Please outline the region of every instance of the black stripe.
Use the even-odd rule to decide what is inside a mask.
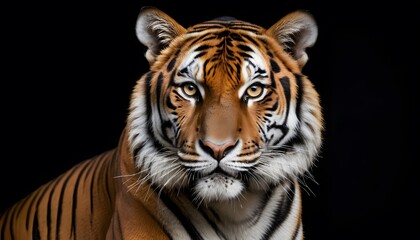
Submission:
[[[31,201],[31,202],[28,208],[28,211],[32,209],[35,209],[36,211],[35,215],[34,213],[34,218],[37,218],[37,210],[39,206],[41,200],[45,193],[48,189],[49,185],[49,183],[43,187],[42,190],[40,189],[37,190],[36,196],[33,200],[35,200],[36,198],[37,201],[35,205],[33,205],[33,201]],[[30,224],[29,221],[30,220],[28,216],[26,220],[27,220],[26,225],[27,229],[28,229]],[[40,195],[39,197],[37,196]],[[41,191],[41,195],[40,193]]]
[[[153,72],[149,72],[146,76],[145,83],[144,94],[146,101],[146,109],[147,123],[148,121],[147,128],[147,132],[149,136],[153,136],[152,122],[151,121],[152,116],[151,97],[150,88],[151,90],[151,80],[154,75],[154,73]]]
[[[273,124],[267,125],[267,131],[269,131],[274,128],[275,129],[280,129],[283,133],[284,134],[288,132],[289,130],[289,129],[286,125],[286,123],[281,124],[281,125],[274,123]],[[283,135],[282,137],[284,137]]]
[[[237,62],[234,64],[237,69],[236,74],[236,84],[239,85],[241,80],[241,67],[239,63]]]
[[[217,55],[219,55],[226,52],[223,51],[226,49],[222,48],[225,46],[225,41],[224,43],[223,39],[218,39],[219,43],[215,45],[214,45],[217,49],[216,53],[215,51],[215,56],[217,52]]]
[[[264,115],[264,119],[267,119],[268,122],[268,118],[273,116],[274,115],[270,112],[266,112]]]
[[[286,124],[282,124],[282,125],[276,125],[276,127],[279,126],[278,127],[282,132],[283,135],[277,140],[272,144],[273,146],[279,144],[285,137],[288,133],[289,132],[289,128]],[[282,149],[285,147],[281,147],[277,150],[281,150],[280,149],[285,151],[292,150],[290,149]]]
[[[272,106],[270,107],[265,108],[265,110],[270,111],[268,112],[272,112],[278,108],[278,99],[276,99],[276,100]]]
[[[99,176],[102,178],[96,182],[95,181],[96,186],[98,183],[103,183],[103,178],[105,175],[106,179],[108,179],[108,175],[106,174],[109,174],[108,168],[104,165],[106,161],[106,156],[108,155],[104,155],[97,159],[97,161],[99,161],[98,167],[96,167],[95,171],[99,171],[98,177]],[[105,183],[105,188],[108,199],[112,199],[112,197],[109,191],[107,190],[109,189],[108,180],[106,180]]]
[[[228,56],[229,58],[229,55],[233,55],[235,51],[233,49],[231,52],[231,48],[234,46],[232,42],[233,41],[231,37],[230,39],[230,36],[227,36],[224,41],[224,45],[227,51],[229,51],[228,54],[229,54]]]
[[[52,198],[53,194],[56,192],[56,188],[59,182],[59,181],[55,180],[53,185],[50,189],[48,197],[47,206],[47,214],[46,212],[47,221],[46,219],[47,225],[47,239],[51,239],[51,219],[52,215],[51,211],[52,205],[51,206]]]
[[[203,211],[203,209],[198,210],[202,213],[202,215],[215,231],[220,238],[223,239],[228,239],[223,233],[211,219],[209,219],[209,217],[207,213]],[[212,213],[218,222],[219,220],[220,222],[220,218],[213,209],[210,209]]]
[[[208,52],[204,51],[200,53],[195,56],[194,59],[196,59],[206,54]]]
[[[300,227],[302,223],[300,220],[299,222],[296,226],[294,233],[291,239],[293,240],[296,239],[299,232]]]
[[[281,71],[280,67],[277,63],[277,62],[272,59],[270,59],[270,62],[271,68],[275,73],[279,73]]]
[[[32,228],[33,227],[32,233],[33,231],[33,238],[40,239],[39,231],[38,227],[38,211],[40,203],[45,195],[46,191],[49,190],[50,190],[50,186],[52,182],[49,182],[45,187],[42,192],[42,193],[38,199],[37,200],[35,207],[36,210],[34,216]],[[31,208],[34,206],[30,206]],[[37,237],[39,238],[36,238]]]
[[[252,43],[254,45],[258,47],[261,45],[252,37],[247,35],[240,35],[242,36]]]
[[[174,68],[177,58],[177,56],[173,57],[172,59],[168,64],[166,70],[168,72],[172,71],[173,67]]]
[[[249,54],[245,52],[238,52],[238,53],[241,58],[246,58],[244,59],[248,58],[252,58],[253,57]],[[232,60],[239,60],[237,58],[233,58],[232,56]],[[228,55],[227,57],[229,57]]]
[[[10,208],[8,208],[2,217],[4,221],[1,226],[1,239],[6,239],[5,236],[6,228],[8,221],[8,217],[10,212]],[[12,233],[11,234],[12,236]]]
[[[114,157],[115,152],[110,156],[109,156],[110,154],[105,155],[103,158],[105,160],[100,160],[104,162],[106,162],[104,161],[110,157],[112,158],[110,159],[112,160],[108,160],[108,164],[107,164],[105,169],[106,175],[106,179],[105,183],[106,191],[108,198],[110,202],[110,204],[112,204],[114,196],[115,195],[111,195],[110,188],[110,187],[113,183],[109,176],[110,176],[113,164],[112,164],[115,159]],[[100,182],[99,180],[98,182]],[[111,180],[111,184],[110,182]]]
[[[166,97],[166,106],[172,110],[175,111],[177,109],[175,105],[171,102],[170,94],[169,93]]]
[[[284,94],[285,94],[286,102],[286,118],[284,123],[288,122],[287,121],[287,118],[289,114],[290,105],[291,95],[290,85],[290,81],[288,77],[283,77],[279,79],[279,80],[282,86]]]
[[[285,95],[286,101],[286,114],[284,122],[280,125],[275,124],[275,123],[267,127],[268,132],[271,128],[276,128],[281,129],[283,135],[273,143],[272,144],[273,146],[279,144],[285,137],[289,131],[289,129],[287,125],[288,115],[289,117],[290,101],[291,97],[290,90],[290,81],[288,77],[283,77],[279,79],[279,80],[283,88],[283,91]]]
[[[274,192],[271,190],[275,188],[271,188],[265,193],[265,196],[262,201],[257,211],[254,212],[260,213],[257,215],[259,216],[254,218],[251,224],[251,225],[255,225],[261,219],[262,215],[263,211],[264,213],[264,208],[266,207],[268,202],[271,198]]]
[[[29,228],[29,217],[30,209],[33,207],[31,207],[33,204],[35,199],[37,198],[41,191],[40,190],[40,189],[36,191],[37,192],[33,194],[35,195],[31,195],[31,198],[29,203],[26,201],[25,205],[29,206],[26,211],[27,216],[26,219],[25,227],[28,232]]]
[[[263,78],[267,77],[267,73],[266,70],[260,69],[262,68],[257,68],[256,72],[255,70],[255,74],[254,78],[258,78],[265,77]]]
[[[134,156],[133,158],[134,160],[138,158],[137,157],[139,153],[145,145],[145,143],[143,142],[141,143],[139,144],[141,145],[137,145],[135,149],[133,151],[133,156]]]
[[[123,239],[123,234],[122,236],[123,232],[122,230],[120,218],[119,211],[117,211],[117,219],[118,225],[119,239]]]
[[[284,138],[289,129],[288,130],[287,124],[286,126],[289,113],[290,105],[290,83],[288,77],[284,77],[280,79],[280,81],[284,90],[287,102],[286,117],[285,122],[280,126],[283,126],[282,133],[283,131],[283,136],[272,145],[276,145],[281,142]],[[293,151],[293,146],[297,144],[303,144],[304,138],[300,130],[294,137],[289,140],[282,146],[274,150],[279,150],[287,152],[289,151]],[[296,78],[297,86],[297,92],[296,113],[297,117],[300,123],[300,110],[302,102],[303,86],[302,82],[301,75],[297,74],[293,74]],[[300,129],[300,124],[296,129]]]
[[[156,105],[158,109],[159,117],[159,119],[162,119],[162,116],[160,112],[160,96],[162,93],[162,91],[163,75],[164,74],[160,73],[157,79],[156,84]]]
[[[95,209],[94,204],[96,202],[92,201],[94,200],[93,196],[94,193],[92,192],[96,189],[92,186],[94,186],[96,177],[98,172],[98,166],[100,162],[95,160],[95,162],[90,164],[92,166],[89,168],[93,169],[93,174],[92,172],[91,176],[90,187],[91,185],[89,192],[90,190],[90,196],[91,196],[89,200],[90,200],[90,216],[93,216],[94,210],[93,212],[94,207]],[[92,159],[91,161],[93,161]],[[90,172],[90,169],[89,170]]]
[[[150,119],[152,114],[151,101],[151,95],[150,91],[151,87],[151,80],[154,75],[154,72],[150,72],[146,75],[145,82],[144,94],[146,101],[146,114],[148,117],[148,122]],[[153,136],[153,132],[149,123],[147,128],[149,136]]]
[[[83,167],[76,175],[74,174],[69,175],[69,177],[73,178],[75,177],[76,178],[76,182],[74,187],[73,190],[72,208],[71,221],[71,226],[74,238],[75,239],[77,239],[77,228],[76,230],[77,223],[76,225],[77,218],[76,213],[78,201],[78,193],[80,178],[86,169],[88,165],[89,164],[84,164]]]
[[[206,59],[203,64],[203,69],[206,69],[207,68],[207,64],[209,64],[209,59]],[[207,71],[203,71],[203,75],[204,83],[206,83],[207,75]]]
[[[197,42],[208,36],[208,35],[205,34],[195,39],[190,43],[188,47],[190,47]]]
[[[161,119],[162,119],[161,115],[160,102],[160,98],[162,86],[163,80],[163,75],[164,74],[160,73],[157,79],[156,88],[156,103],[158,111],[159,117]]]
[[[263,128],[259,123],[258,126],[259,132],[263,135],[260,137],[263,137],[263,142],[266,142],[267,140],[268,139],[266,134]]]
[[[203,44],[203,45],[197,47],[194,51],[197,52],[201,51],[206,50],[212,47],[213,46],[211,46],[207,44]]]
[[[271,120],[265,116],[265,113],[263,118],[264,122],[269,122]],[[271,139],[272,139],[272,138],[271,137]]]
[[[266,98],[262,99],[264,100],[258,101],[262,104],[265,104],[272,101],[272,98],[270,97]],[[264,109],[267,110],[267,109],[268,108]]]
[[[14,220],[14,216],[16,211],[16,207],[13,208],[11,213],[8,214],[10,214],[9,229],[9,230],[11,234],[11,239],[9,240],[13,240],[14,239],[14,235],[13,226],[15,221]]]
[[[88,172],[84,180],[85,183],[89,183],[86,181],[88,180],[87,177],[90,176],[91,176],[91,181],[89,182],[90,186],[89,189],[90,193],[90,196],[93,196],[94,185],[93,184],[94,181],[92,180],[95,178],[93,178],[95,174],[95,170],[94,166],[96,166],[97,161],[93,162],[93,160],[90,160]],[[93,197],[90,197],[89,202],[90,200],[90,211],[91,220],[90,222],[92,226],[92,217],[94,213],[94,206]]]
[[[61,223],[61,216],[63,212],[63,197],[65,190],[66,189],[64,185],[63,186],[60,192],[60,196],[58,200],[57,213],[56,220],[55,232],[57,236],[58,239],[60,235],[60,233],[59,235]]]
[[[254,52],[253,49],[246,45],[240,44],[236,46],[238,47],[238,48],[244,51],[249,52]]]
[[[74,167],[69,174],[65,180],[64,178],[64,181],[60,191],[59,199],[57,208],[56,225],[56,232],[57,236],[59,235],[61,223],[62,210],[63,204],[63,200],[67,184],[70,177],[75,171],[76,169],[76,167]],[[56,180],[56,182],[60,182],[62,177],[65,175],[61,175],[59,179]]]
[[[298,74],[294,74],[295,78],[296,76],[297,88],[297,93],[296,100],[297,98],[296,107],[296,114],[299,121],[300,121],[301,117],[301,106],[303,98],[303,91],[302,76]]]
[[[161,100],[160,102],[161,96],[162,93],[161,93],[163,81],[163,75],[164,74],[160,73],[157,79],[156,90],[156,102],[158,110],[159,118],[161,120],[160,124],[163,125],[161,128],[162,132],[162,135],[163,139],[169,143],[171,143],[171,141],[167,135],[167,131],[165,130],[164,125],[164,123],[162,123],[163,120],[161,112]]]
[[[245,39],[243,38],[242,34],[235,33],[231,33],[229,36],[229,37],[238,42],[246,43]],[[245,45],[238,45],[238,47],[242,49],[242,47],[240,47]],[[253,51],[250,47],[249,50]],[[245,50],[244,48],[243,50]]]
[[[39,230],[38,219],[37,214],[38,216],[38,210],[36,210],[34,220],[32,226],[33,230],[32,228],[32,239],[35,240],[41,240],[40,232]]]
[[[30,206],[34,203],[34,200],[38,197],[40,190],[38,190],[38,191],[30,196],[30,202],[26,201],[25,200],[25,205]],[[26,209],[26,213],[28,216],[26,217],[25,226],[27,232],[29,229],[29,215],[31,207],[30,209],[30,207]]]
[[[285,152],[292,151],[293,151],[293,147],[296,145],[301,145],[304,143],[304,139],[300,130],[297,134],[290,139],[282,146],[276,149],[276,150],[280,150]],[[300,128],[299,125],[298,128]]]
[[[208,24],[201,24],[194,26],[194,28],[187,33],[196,33],[205,31],[210,30],[215,30],[224,28],[226,26],[220,25],[215,25],[219,23],[220,22],[210,22],[209,20]]]
[[[273,53],[271,52],[269,48],[266,47],[266,53],[271,59],[273,57]]]
[[[204,239],[197,230],[187,217],[185,216],[175,203],[171,201],[171,200],[166,194],[162,193],[160,197],[163,202],[168,208],[168,209],[172,211],[175,216],[176,216],[183,226],[185,230],[186,230],[193,240],[204,240]]]
[[[153,144],[155,149],[158,150],[162,149],[163,147],[156,139],[153,130],[153,121],[152,114],[153,116],[152,109],[152,105],[151,92],[150,92],[152,85],[151,87],[151,82],[153,75],[154,77],[154,72],[149,72],[146,76],[145,82],[144,95],[146,99],[146,106],[147,126],[147,133],[152,139],[153,137]]]
[[[175,71],[173,71],[170,77],[169,85],[170,84],[172,86],[177,86],[177,87],[181,85],[176,83],[175,82],[175,77],[177,74],[182,76],[187,74],[188,70],[189,69],[185,68],[183,69],[179,72],[178,73]],[[184,71],[186,72],[183,72]]]
[[[11,214],[11,219],[9,223],[9,227],[11,234],[11,240],[14,239],[14,234],[13,227],[15,222],[16,216],[16,214],[19,214],[23,205],[25,200],[22,200],[18,203],[19,204],[14,206],[12,211]]]
[[[281,194],[283,194],[282,198],[272,216],[274,216],[268,228],[264,234],[262,240],[266,240],[270,239],[276,230],[281,226],[284,221],[288,216],[290,212],[295,195],[295,191],[294,193],[295,188],[294,184],[290,184],[290,188],[285,192]],[[292,197],[290,200],[289,195],[291,193]]]

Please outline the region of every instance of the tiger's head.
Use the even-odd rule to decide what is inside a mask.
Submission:
[[[141,77],[135,87],[132,95],[128,120],[130,146],[133,151],[138,171],[142,173],[141,181],[147,181],[158,189],[190,192],[199,201],[221,201],[237,198],[247,191],[265,191],[274,185],[302,175],[309,170],[321,147],[323,123],[319,97],[313,85],[301,71],[308,59],[306,49],[315,43],[317,36],[317,26],[311,15],[303,11],[297,11],[287,15],[267,29],[251,23],[228,17],[219,18],[184,28],[168,15],[153,7],[141,9],[136,26],[137,38],[147,47],[146,56],[151,69]]]

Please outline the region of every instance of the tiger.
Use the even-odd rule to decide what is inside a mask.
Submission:
[[[285,15],[268,28],[228,16],[220,17],[185,27],[157,7],[149,6],[140,8],[134,31],[144,50],[149,67],[137,80],[130,95],[126,123],[115,147],[79,163],[54,179],[46,183],[10,207],[0,217],[0,235],[2,240],[15,239],[226,239],[305,239],[302,217],[302,178],[311,171],[320,154],[323,141],[324,124],[320,96],[314,85],[302,71],[308,60],[308,50],[317,41],[318,29],[314,16],[308,10],[295,10]]]

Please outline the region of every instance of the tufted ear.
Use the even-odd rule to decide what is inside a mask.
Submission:
[[[315,21],[313,17],[309,13],[302,11],[296,11],[287,15],[281,19],[271,27],[268,29],[268,33],[272,34],[277,40],[297,61],[301,69],[305,65],[308,59],[308,56],[306,52],[306,48],[313,46],[317,38],[318,33],[318,29]]]
[[[166,14],[158,9],[151,7],[143,7],[140,12],[136,24],[136,33],[137,37],[143,45],[144,44],[148,49],[145,54],[146,59],[147,59],[151,65],[156,60],[156,56],[160,54],[161,50],[165,49],[170,43],[173,39],[182,34],[186,32],[186,30],[174,20]]]

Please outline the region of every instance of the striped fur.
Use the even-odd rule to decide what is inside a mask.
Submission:
[[[302,11],[290,13],[268,29],[229,17],[223,17],[185,28],[160,10],[150,7],[142,9],[136,27],[137,37],[147,48],[146,57],[150,64],[150,70],[141,77],[133,90],[126,127],[122,133],[118,147],[79,164],[62,175],[41,187],[3,213],[0,220],[0,239],[303,239],[301,195],[299,179],[308,173],[316,158],[322,143],[323,122],[319,97],[312,83],[301,71],[308,59],[305,49],[313,45],[317,37],[317,27],[311,15]]]

